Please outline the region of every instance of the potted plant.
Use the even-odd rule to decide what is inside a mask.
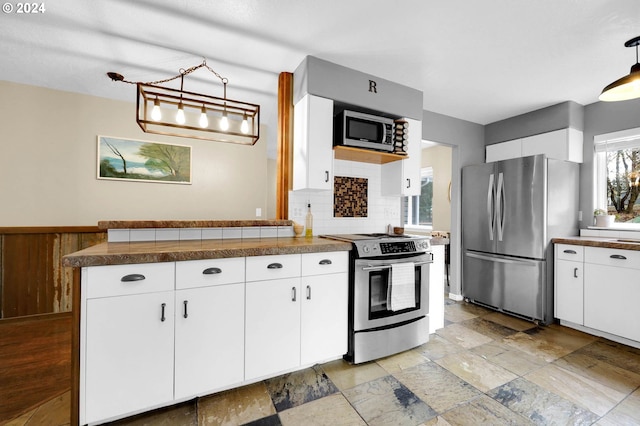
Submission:
[[[594,212],[595,222],[595,226],[600,227],[611,227],[613,224],[615,219],[615,215],[609,215],[605,210],[601,209],[595,209]]]

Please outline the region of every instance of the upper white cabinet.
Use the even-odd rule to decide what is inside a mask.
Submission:
[[[382,164],[382,173],[381,192],[383,196],[409,196],[420,195],[421,191],[421,155],[422,125],[421,121],[410,119],[406,119],[408,123],[408,158],[398,161]]]
[[[579,163],[583,163],[583,132],[572,128],[568,128],[522,138],[486,146],[486,162],[490,162],[513,158],[523,157],[540,154],[544,154],[550,158],[575,162]]]
[[[307,94],[294,105],[294,132],[293,155],[293,190],[309,189],[318,190],[333,190],[333,100]]]

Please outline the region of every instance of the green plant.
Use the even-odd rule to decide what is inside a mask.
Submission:
[[[594,216],[601,216],[609,214],[604,210],[602,209],[595,209],[594,212]]]

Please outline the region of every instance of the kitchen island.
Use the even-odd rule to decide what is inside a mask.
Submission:
[[[294,237],[290,223],[229,221],[209,222],[108,222],[107,227],[116,241],[99,244],[66,256],[61,260],[64,266],[73,268],[73,323],[71,424],[98,424],[238,386],[340,357],[346,352],[348,285],[348,254],[351,244],[315,237]],[[185,236],[182,240],[166,240],[166,235]],[[221,238],[203,239],[202,235],[217,235]]]

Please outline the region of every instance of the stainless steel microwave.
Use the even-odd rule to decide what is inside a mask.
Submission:
[[[349,110],[345,110],[336,116],[334,127],[335,132],[334,145],[339,145],[393,152],[394,148],[393,136],[394,120],[386,117],[377,116]]]

